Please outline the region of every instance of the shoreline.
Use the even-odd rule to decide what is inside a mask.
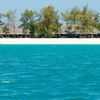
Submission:
[[[0,44],[100,44],[100,38],[0,38]]]

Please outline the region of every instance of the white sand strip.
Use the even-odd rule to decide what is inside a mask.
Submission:
[[[84,38],[80,39],[72,38],[56,38],[58,39],[51,38],[53,39],[49,38],[44,38],[46,39],[42,38],[41,39],[31,38],[0,38],[0,44],[100,44],[100,39],[98,38]]]

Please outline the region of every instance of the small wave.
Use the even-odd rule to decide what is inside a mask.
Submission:
[[[15,81],[4,80],[0,82],[1,83],[10,84],[8,83],[13,83]]]
[[[18,77],[25,78],[29,78],[33,76],[31,75],[23,75]]]

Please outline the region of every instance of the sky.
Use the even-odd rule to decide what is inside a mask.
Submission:
[[[18,10],[19,14],[20,13],[25,9],[27,8],[30,9],[40,11],[38,10],[49,5],[53,5],[57,10],[62,11],[66,11],[64,10],[72,8],[76,6],[77,6],[81,8],[83,6],[88,4],[88,7],[98,11],[100,10],[100,0],[0,0],[0,12],[5,12],[12,9],[12,10],[14,9]]]
[[[0,0],[0,12],[4,13],[8,11],[9,10],[16,10],[17,17],[19,17],[21,13],[22,12],[27,8],[32,10],[35,11],[33,10],[39,11],[40,9],[49,5],[53,5],[57,11],[61,12],[64,11],[69,10],[74,7],[76,6],[80,8],[81,8],[85,5],[88,5],[88,8],[92,9],[92,10],[100,12],[100,0]]]

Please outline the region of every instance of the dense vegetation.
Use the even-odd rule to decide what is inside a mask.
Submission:
[[[31,37],[54,37],[59,33],[60,35],[60,28],[62,23],[60,23],[60,20],[63,20],[64,24],[65,22],[67,26],[67,32],[70,33],[74,25],[74,33],[85,34],[89,33],[94,34],[94,30],[100,30],[100,17],[98,12],[95,12],[91,10],[89,10],[87,6],[84,6],[83,9],[78,9],[80,8],[75,7],[69,11],[58,13],[53,6],[49,6],[44,8],[38,13],[38,12],[27,9],[25,9],[25,11],[21,13],[21,19],[20,17],[19,22],[22,23],[18,26],[23,29],[23,35],[24,33],[27,37],[27,33],[29,33]],[[0,13],[0,24],[3,25],[2,29],[4,33],[9,34],[10,32],[9,26],[10,28],[11,26],[15,34],[16,26],[16,11],[9,11],[5,14]]]

